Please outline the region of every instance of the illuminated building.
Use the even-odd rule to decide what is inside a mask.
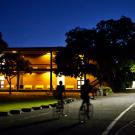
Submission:
[[[32,74],[20,74],[19,79],[19,90],[55,90],[57,85],[58,83],[59,85],[59,81],[62,80],[64,85],[65,85],[66,90],[76,90],[80,89],[80,87],[84,82],[84,80],[83,79],[64,76],[56,76],[54,72],[54,71],[57,67],[57,66],[53,61],[56,55],[57,50],[63,48],[61,47],[43,47],[45,48],[36,47],[34,48],[9,48],[6,50],[5,51],[12,53],[17,53],[15,52],[21,53],[19,54],[25,58],[23,59],[29,60],[33,68]],[[9,85],[5,78],[4,78],[2,74],[0,74],[0,89],[7,90],[9,89]],[[17,76],[12,79],[12,84],[11,86],[13,90],[16,90],[17,88]],[[90,80],[93,80],[94,78],[94,77],[89,75]]]

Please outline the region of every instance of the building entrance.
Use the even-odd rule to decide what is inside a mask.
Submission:
[[[82,85],[84,84],[84,78],[78,78],[77,81],[77,89],[80,90]]]

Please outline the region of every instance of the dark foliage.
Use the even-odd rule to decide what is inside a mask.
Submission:
[[[66,44],[67,42],[66,48],[63,49],[59,51],[56,57],[55,61],[58,67],[56,73],[57,75],[60,74],[68,75],[74,77],[87,75],[85,74],[91,74],[98,78],[100,82],[101,83],[105,81],[106,82],[116,91],[124,89],[130,85],[134,77],[134,73],[130,69],[132,65],[133,65],[135,61],[135,57],[134,53],[135,49],[135,25],[130,18],[123,16],[120,19],[116,20],[111,19],[106,21],[102,20],[97,24],[95,29],[87,29],[76,27],[78,28],[73,29],[66,33]]]

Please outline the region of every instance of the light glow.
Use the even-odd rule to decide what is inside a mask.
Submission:
[[[65,76],[61,75],[63,76],[58,76],[57,79],[57,85],[59,85],[59,81],[62,81],[64,86],[65,84]]]
[[[0,80],[5,80],[4,76],[0,76]]]
[[[12,53],[16,53],[18,52],[14,50],[13,52],[12,50]]]
[[[135,81],[133,81],[132,88],[135,88]]]

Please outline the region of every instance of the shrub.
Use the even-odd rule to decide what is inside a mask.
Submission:
[[[102,88],[101,88],[103,92],[109,93],[107,94],[113,93],[112,88],[108,86],[102,86]]]

